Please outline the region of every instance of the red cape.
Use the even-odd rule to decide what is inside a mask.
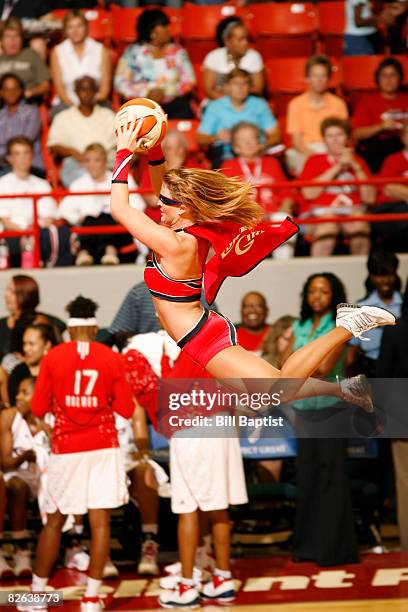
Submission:
[[[285,221],[278,225],[261,222],[251,229],[234,222],[210,222],[186,227],[184,231],[198,237],[206,239],[214,249],[215,255],[204,265],[204,289],[206,300],[210,304],[214,301],[223,282],[228,276],[235,277],[243,276],[249,272],[274,250],[298,232],[299,228],[288,216]]]

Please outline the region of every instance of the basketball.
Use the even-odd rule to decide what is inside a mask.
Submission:
[[[137,119],[143,119],[142,126],[140,132],[140,139],[136,142],[135,149],[141,145],[141,139],[144,139],[144,147],[148,149],[160,143],[163,139],[167,130],[167,117],[160,105],[153,101],[147,98],[135,98],[122,105],[116,115],[115,120],[115,133],[117,134],[119,127],[127,121],[128,123]]]

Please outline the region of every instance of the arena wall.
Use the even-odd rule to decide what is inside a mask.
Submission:
[[[234,279],[227,279],[220,292],[217,304],[220,310],[233,321],[239,321],[239,306],[242,295],[248,291],[257,290],[266,295],[270,309],[269,322],[284,314],[297,315],[299,310],[300,294],[304,282],[308,275],[318,272],[333,272],[342,279],[346,287],[348,299],[354,301],[364,296],[364,281],[366,277],[366,257],[335,256],[328,258],[315,258],[303,257],[285,261],[267,260],[245,277]],[[3,295],[9,277],[17,273],[28,273],[38,280],[41,291],[41,310],[65,319],[64,306],[78,294],[93,298],[100,306],[98,319],[101,327],[109,325],[121,302],[130,288],[143,279],[143,267],[134,265],[122,265],[117,267],[58,268],[39,270],[11,270],[0,273],[0,294]],[[408,254],[401,254],[399,271],[404,287],[408,274]],[[0,302],[0,316],[5,316],[4,300]]]

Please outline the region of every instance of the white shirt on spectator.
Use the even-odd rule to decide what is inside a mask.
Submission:
[[[72,225],[78,225],[85,216],[97,217],[103,213],[111,214],[110,207],[110,195],[84,195],[80,196],[67,196],[62,200],[58,209],[58,217],[66,220]],[[82,176],[73,182],[70,187],[70,192],[100,191],[102,192],[106,191],[110,193],[112,173],[106,171],[105,180],[97,182],[87,173]],[[145,206],[144,199],[138,194],[131,194],[129,198],[130,207],[140,210],[144,210]],[[134,179],[129,175],[128,185],[130,190],[138,188]]]
[[[57,114],[53,120],[50,127],[47,144],[48,147],[59,145],[66,147],[75,149],[82,153],[88,145],[95,143],[101,144],[109,154],[116,146],[114,130],[114,119],[115,115],[112,110],[96,104],[90,116],[84,116],[77,107],[71,107]]]
[[[4,195],[9,194],[20,194],[47,193],[51,192],[51,187],[47,181],[30,174],[27,179],[18,178],[12,171],[0,178],[0,194]],[[0,198],[0,218],[7,218],[22,229],[26,229],[33,224],[33,211],[32,198]],[[50,197],[43,197],[38,200],[38,213],[40,224],[44,218],[57,218],[57,207],[54,198]]]
[[[66,39],[55,47],[56,53],[64,87],[69,97],[74,104],[79,104],[79,100],[77,95],[74,90],[74,84],[77,79],[83,76],[88,76],[93,77],[98,84],[101,80],[103,44],[87,37],[84,43],[84,50],[81,57],[77,54],[70,39]],[[59,103],[58,98],[54,102]]]
[[[374,26],[366,26],[358,27],[355,22],[355,8],[360,5],[362,6],[362,10],[361,17],[365,19],[371,18],[373,15],[371,4],[368,0],[346,0],[345,5],[345,12],[346,22],[345,33],[350,35],[359,36],[365,36],[373,34],[377,31]]]
[[[232,60],[228,58],[228,53],[226,47],[220,47],[209,52],[204,59],[203,63],[203,67],[213,71],[219,74],[225,75],[232,71],[237,66]],[[251,48],[249,48],[239,62],[238,67],[252,74],[260,72],[264,67],[263,59],[259,52]]]

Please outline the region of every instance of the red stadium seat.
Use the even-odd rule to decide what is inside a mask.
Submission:
[[[268,89],[274,100],[274,106],[278,115],[283,115],[286,111],[287,105],[294,96],[303,92],[306,86],[305,79],[305,65],[308,58],[305,57],[301,58],[288,58],[268,60],[265,65],[266,69]],[[331,58],[333,69],[332,78],[330,84],[331,89],[337,90],[340,86],[341,74],[340,66],[336,59]]]
[[[111,4],[112,39],[116,46],[120,47],[121,51],[127,45],[136,42],[136,24],[139,17],[146,8],[122,8],[115,4]],[[158,7],[169,17],[170,23],[170,30],[172,35],[175,40],[179,40],[181,26],[180,23],[180,12],[178,9],[163,7]],[[154,6],[149,6],[149,8],[154,8]]]
[[[84,10],[83,12],[88,21],[89,35],[93,39],[109,44],[111,37],[111,13],[102,9],[90,9],[88,10]],[[66,13],[68,12],[67,9],[57,9],[52,11],[52,15],[58,20],[63,21]]]
[[[183,134],[186,139],[188,143],[188,148],[189,152],[196,152],[199,148],[197,142],[196,135],[199,125],[199,121],[195,119],[175,119],[168,121],[168,130],[176,129]]]
[[[186,3],[182,10],[182,41],[188,52],[192,62],[202,62],[206,54],[217,46],[215,38],[215,31],[218,23],[225,17],[236,15],[244,18],[245,13],[243,8],[232,5],[211,5],[205,6],[190,4]]]
[[[198,100],[201,101],[205,98],[204,86],[203,75],[203,67],[201,62],[197,63],[194,63],[193,66],[197,81],[196,90]]]
[[[343,40],[345,25],[345,4],[344,0],[334,1],[321,2],[317,5],[318,9],[318,13],[320,40],[322,41],[322,47],[321,51],[327,55],[337,57],[341,57],[343,53]]]
[[[265,58],[280,57],[295,57],[311,55],[314,51],[318,27],[317,11],[314,5],[310,3],[267,3],[265,4],[251,4],[248,9],[250,28],[255,38],[256,48]]]
[[[375,91],[377,88],[375,81],[375,71],[380,62],[387,56],[372,55],[367,56],[347,56],[342,59],[342,67],[343,85],[352,105],[364,94],[370,92]],[[408,84],[408,56],[393,56],[400,61],[403,67],[405,76],[405,84]]]

